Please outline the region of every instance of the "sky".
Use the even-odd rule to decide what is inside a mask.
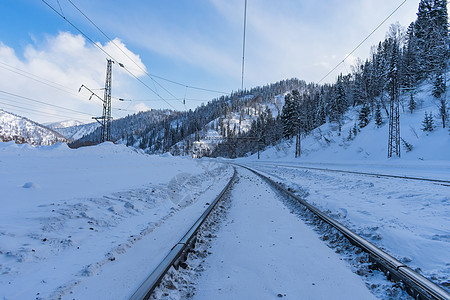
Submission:
[[[86,85],[103,99],[106,71],[106,60],[109,54],[114,60],[112,80],[112,114],[115,119],[144,110],[165,108],[179,110],[192,109],[214,98],[241,89],[244,0],[182,0],[152,1],[130,0],[126,1],[54,0],[34,0],[1,0],[0,8],[3,13],[0,22],[0,108],[42,123],[70,120],[76,120],[87,123],[102,114],[102,101],[94,96],[89,100],[91,93],[84,88],[78,93],[80,85]],[[349,73],[357,58],[365,59],[369,57],[371,47],[384,39],[390,25],[397,22],[406,28],[416,17],[419,0],[284,0],[280,1],[262,0],[247,0],[247,15],[244,88],[250,88],[294,77],[310,82],[318,82],[341,61],[390,14],[400,5],[399,9],[355,52],[321,83],[334,81],[339,73]],[[69,24],[67,19],[87,36],[82,34]]]

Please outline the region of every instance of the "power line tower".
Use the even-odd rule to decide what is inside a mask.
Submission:
[[[296,141],[295,154],[295,158],[300,157],[301,155],[301,119],[299,116],[297,119],[297,130]]]
[[[92,117],[96,120],[101,124],[101,137],[100,142],[111,141],[111,119],[112,121],[111,112],[111,94],[112,72],[112,65],[113,61],[111,59],[107,59],[107,68],[105,86],[104,92],[103,107],[103,113],[102,117]]]
[[[400,158],[400,131],[399,108],[399,93],[398,70],[398,49],[396,44],[394,44],[392,63],[391,70],[390,69],[391,89],[390,109],[389,118],[389,130],[388,153],[388,159],[395,155]]]

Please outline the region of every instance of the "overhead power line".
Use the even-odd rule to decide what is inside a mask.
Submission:
[[[166,88],[153,79],[156,78],[181,86],[192,89],[205,91],[214,93],[225,94],[230,94],[228,93],[216,90],[199,87],[194,86],[168,79],[148,72],[143,68],[131,57],[120,47],[116,44],[112,38],[110,37],[90,18],[77,6],[70,0],[68,0],[76,10],[77,10],[107,39],[118,49],[144,73],[153,81],[161,87],[173,97],[181,102],[181,100],[170,93]]]
[[[44,3],[52,10],[58,15],[62,18],[70,25],[86,38],[86,39],[101,51],[109,58],[116,62],[133,77],[146,87],[148,89],[152,92],[159,97],[175,110],[177,110],[173,105],[168,102],[158,93],[151,88],[134,74],[129,70],[121,63],[117,60],[99,45],[92,40],[91,38],[64,16],[45,0],[40,0]]]
[[[177,98],[176,97],[169,91],[152,78],[148,72],[143,68],[120,47],[116,44],[114,40],[109,37],[103,30],[101,30],[99,26],[98,26],[79,8],[70,0],[68,0],[76,10],[80,13],[101,33],[105,36],[107,40],[108,40],[131,61],[145,74],[153,81],[161,87],[168,93],[173,97]],[[181,102],[178,98],[177,99]]]
[[[64,92],[69,93],[73,95],[77,95],[76,94],[70,91],[72,90],[70,87],[64,86],[60,84],[55,82],[33,74],[15,67],[0,61],[0,68],[1,68],[8,71],[22,76],[41,83],[46,85]]]
[[[156,91],[150,87],[132,72],[122,63],[117,60],[109,53],[99,45],[92,40],[94,39],[91,38],[79,28],[75,25],[46,1],[42,0],[43,3],[45,4],[58,15],[62,18],[70,25],[87,39],[91,43],[111,59],[116,62],[128,73],[148,89],[156,95],[170,106],[175,110],[177,110],[172,104],[168,102]],[[223,94],[230,94],[224,92],[187,85],[182,83],[149,73],[140,66],[102,30],[85,14],[71,1],[69,1],[73,6],[113,44],[144,72],[148,76],[156,83],[160,86],[173,97],[179,99],[171,93],[160,84],[151,77],[153,77],[173,83],[179,85],[194,89],[206,91]]]
[[[352,55],[364,42],[368,39],[385,23],[400,7],[404,5],[404,3],[408,0],[404,0],[401,4],[384,19],[375,29],[358,44],[350,53],[346,55],[342,61],[340,62],[323,77],[319,80],[317,84],[319,84],[334,71],[342,64],[344,63],[346,59]]]
[[[244,20],[243,29],[244,27],[243,34],[243,43],[242,62],[242,72],[241,87],[241,91],[245,90],[244,89],[244,71],[245,53],[245,49],[246,31],[246,24],[247,6],[247,0],[245,0],[244,11]]]
[[[30,111],[34,113],[40,114],[44,116],[48,116],[61,118],[66,119],[71,119],[74,117],[65,115],[57,114],[46,112],[44,112],[40,110],[36,110],[28,107],[24,107],[8,103],[2,102],[0,102],[0,104],[1,104],[19,109],[23,111],[28,112]],[[0,98],[2,100],[6,100],[8,99]]]
[[[85,112],[76,110],[52,104],[42,101],[27,97],[12,93],[6,91],[0,90],[0,93],[19,98],[29,101],[38,103],[46,105],[52,107],[60,109],[85,115],[91,116],[92,115]]]

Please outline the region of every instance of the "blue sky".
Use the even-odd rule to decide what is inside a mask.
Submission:
[[[240,90],[244,0],[148,0],[109,1],[71,0],[135,61],[130,61],[77,11],[67,0],[45,0],[78,27],[105,50],[127,66],[133,73],[161,96],[166,102],[116,65],[113,69],[113,96],[133,100],[128,102],[113,101],[113,114],[115,118],[150,108],[174,108],[178,110],[191,109],[221,94],[195,90],[157,79],[154,83],[142,70],[188,85],[226,92]],[[102,88],[105,79],[106,55],[95,47],[40,0],[2,0],[0,6],[3,13],[0,22],[0,92],[0,108],[42,122],[58,121],[72,119],[88,122],[91,117],[101,115],[101,101],[88,100],[90,95],[87,91],[77,92],[81,83],[93,88]],[[316,83],[338,63],[404,0],[248,0],[246,58],[244,86],[248,88],[294,77]],[[356,57],[366,59],[370,53],[370,47],[384,38],[389,25],[398,21],[405,27],[415,19],[419,0],[408,0],[367,42],[334,73],[326,78],[325,82],[334,82],[337,74],[350,72]],[[55,105],[51,106],[12,95],[17,95]],[[186,97],[186,105],[181,104]]]

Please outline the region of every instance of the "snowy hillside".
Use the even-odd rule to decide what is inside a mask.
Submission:
[[[76,126],[83,125],[85,124],[81,122],[76,120],[68,120],[64,121],[51,123],[48,123],[42,124],[49,128],[54,129],[64,128]]]
[[[51,145],[60,142],[66,142],[66,139],[62,135],[51,129],[41,125],[26,118],[15,115],[2,110],[0,110],[0,141],[8,141],[13,140],[19,143],[27,143],[33,145]]]
[[[69,140],[73,141],[78,139],[93,132],[100,126],[98,122],[95,122],[86,124],[76,121],[65,121],[63,122],[53,123],[48,125],[48,127],[56,131],[65,137]]]
[[[284,98],[282,96],[271,99],[267,102],[263,102],[262,97],[257,97],[254,102],[247,106],[241,108],[240,112],[231,112],[226,115],[213,120],[204,126],[204,128],[189,136],[172,146],[170,149],[171,154],[176,155],[187,155],[197,158],[205,156],[210,156],[213,151],[217,148],[218,144],[226,142],[228,137],[234,136],[246,133],[250,131],[252,123],[256,120],[259,115],[267,109],[274,112],[275,118],[281,109],[283,102],[276,102],[276,99]]]
[[[346,162],[386,162],[399,159],[387,160],[388,132],[388,118],[382,110],[383,124],[378,128],[373,117],[368,125],[362,128],[357,127],[356,136],[354,132],[355,124],[358,124],[358,115],[361,107],[356,107],[349,110],[345,115],[343,119],[341,132],[338,131],[338,125],[333,122],[329,122],[317,128],[301,139],[301,157],[294,160],[298,162],[325,162],[329,163]],[[411,114],[404,104],[400,111],[400,133],[402,141],[401,157],[400,161],[415,161],[420,164],[435,163],[442,161],[450,165],[450,133],[448,128],[443,128],[438,116],[438,104],[435,98],[431,96],[431,84],[423,84],[416,95],[417,103],[417,109]],[[261,160],[269,160],[276,159],[280,161],[293,161],[295,154],[295,138],[288,141],[284,141],[274,147],[269,148],[261,154]],[[434,130],[430,132],[422,130],[425,113],[433,113]],[[401,100],[403,104],[407,101],[408,96],[402,96]],[[407,149],[405,142],[412,146],[411,150]],[[257,159],[255,154],[252,159]]]

